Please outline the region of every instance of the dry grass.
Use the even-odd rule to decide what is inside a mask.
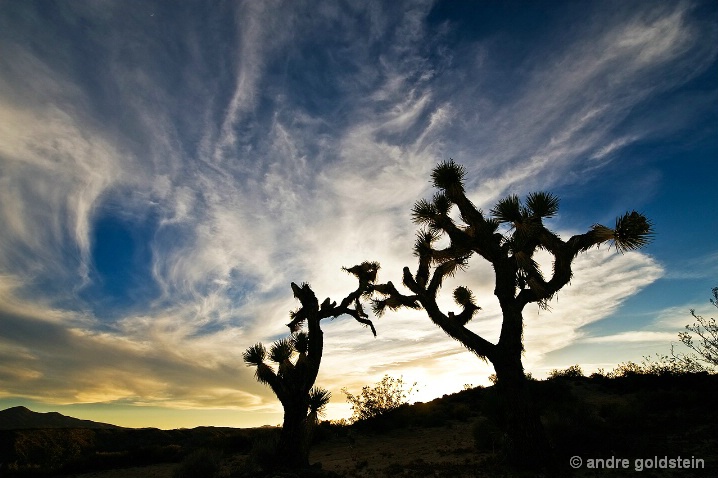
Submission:
[[[311,451],[310,462],[320,462],[324,470],[332,471],[348,477],[419,476],[444,476],[484,476],[478,473],[479,463],[485,459],[486,455],[478,455],[474,447],[470,423],[451,422],[449,426],[432,428],[405,428],[378,435],[366,434],[356,434],[353,439],[348,437],[335,438],[329,441],[316,445]],[[449,474],[443,475],[442,470]]]
[[[313,447],[310,457],[312,463],[321,463],[322,469],[335,472],[343,476],[358,478],[400,476],[411,477],[418,476],[485,477],[494,475],[482,473],[480,464],[488,455],[478,455],[473,445],[470,423],[452,422],[450,426],[431,428],[405,428],[378,435],[356,433],[352,440],[348,437],[333,437]],[[150,466],[112,470],[75,475],[74,478],[170,478],[177,464],[162,464]],[[235,463],[243,462],[247,455],[235,455],[226,459]],[[229,476],[230,469],[223,467],[223,476]]]

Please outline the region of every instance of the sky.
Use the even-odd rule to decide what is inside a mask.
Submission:
[[[286,335],[289,312],[297,307],[289,283],[309,282],[319,298],[341,299],[357,285],[342,269],[367,260],[380,261],[379,281],[400,283],[403,266],[416,267],[411,206],[433,194],[429,173],[438,162],[452,158],[467,169],[466,187],[471,200],[486,211],[506,195],[548,190],[561,198],[560,213],[547,224],[565,238],[635,209],[652,219],[657,234],[652,245],[623,255],[604,245],[576,258],[573,279],[543,311],[532,304],[525,309],[525,369],[541,379],[551,370],[579,363],[586,373],[657,353],[666,354],[692,316],[689,311],[710,315],[710,288],[718,286],[718,231],[715,163],[718,153],[718,3],[711,1],[452,2],[416,1],[103,1],[0,1],[0,409],[18,405],[131,427],[256,426],[281,423],[281,405],[243,362],[242,352],[258,341],[268,344]],[[402,311],[375,318],[377,337],[347,316],[324,322],[325,351],[317,384],[333,392],[326,417],[335,419],[351,415],[341,388],[356,392],[387,374],[418,385],[412,400],[426,401],[469,385],[487,385],[492,369],[434,326],[422,311]],[[496,342],[501,319],[490,266],[473,257],[468,270],[445,285],[441,303],[450,311],[452,284],[471,287],[481,308],[469,328]]]

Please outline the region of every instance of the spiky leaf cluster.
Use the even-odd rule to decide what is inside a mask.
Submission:
[[[607,242],[617,250],[622,253],[633,250],[636,250],[647,245],[653,240],[654,232],[652,223],[643,215],[635,211],[631,211],[624,214],[616,219],[615,227],[611,228],[600,224],[593,224],[590,232],[595,239],[595,244],[588,244],[584,250],[596,244]]]
[[[452,203],[448,196],[443,192],[439,192],[434,195],[431,201],[425,199],[421,199],[415,203],[412,209],[412,219],[416,224],[425,225],[433,229],[441,228],[441,219],[447,217],[451,208]]]
[[[559,206],[559,201],[558,197],[550,193],[544,192],[536,192],[528,194],[526,201],[526,208],[531,216],[543,218],[551,218],[557,214]]]
[[[511,195],[498,201],[491,211],[494,220],[501,224],[509,224],[514,232],[511,236],[506,238],[512,252],[519,250],[529,250],[541,245],[537,238],[544,230],[543,219],[553,217],[558,212],[559,201],[557,197],[548,192],[535,192],[529,194],[523,204],[517,195]]]
[[[323,416],[324,409],[329,402],[331,398],[331,394],[328,390],[318,387],[313,387],[309,393],[309,406],[310,412],[318,416]]]
[[[518,196],[514,194],[500,200],[497,203],[491,211],[491,213],[500,223],[507,223],[520,224],[532,219],[551,218],[557,214],[559,206],[559,198],[552,194],[547,192],[533,192],[528,195],[524,204],[522,204]]]
[[[267,352],[263,344],[257,343],[246,350],[243,355],[243,359],[247,365],[256,367],[255,376],[256,380],[265,384],[271,384],[276,377],[276,372],[264,361],[267,357]]]
[[[425,224],[430,226],[437,227],[434,221],[439,212],[432,202],[422,199],[415,203],[412,209],[412,221],[418,224]]]
[[[614,232],[613,243],[618,251],[623,252],[639,249],[650,243],[654,235],[651,222],[644,216],[636,211],[628,212],[616,219]]]
[[[490,212],[494,217],[497,220],[502,223],[514,223],[521,222],[525,215],[519,199],[517,195],[511,195],[507,197],[500,199]]]
[[[375,282],[380,266],[378,262],[372,261],[365,261],[360,264],[349,268],[344,267],[341,269],[352,274],[359,279],[360,283],[364,282],[367,283],[371,283]]]
[[[274,342],[270,350],[269,356],[272,361],[276,363],[280,364],[290,359],[294,352],[293,344],[291,340],[286,338]]]
[[[471,304],[475,304],[475,299],[472,291],[464,286],[458,286],[454,291],[453,295],[454,299],[457,304],[465,307]]]
[[[258,343],[248,348],[244,353],[243,356],[244,361],[249,365],[257,366],[264,363],[267,355],[266,350],[262,343]]]
[[[463,191],[463,184],[466,174],[466,170],[463,166],[456,163],[452,158],[447,161],[443,162],[436,166],[432,172],[431,176],[434,187],[443,190],[458,190]]]
[[[263,383],[270,383],[273,378],[286,374],[288,370],[292,369],[294,365],[291,361],[292,356],[297,352],[302,352],[295,346],[298,344],[306,343],[306,339],[298,338],[300,334],[296,334],[291,337],[278,340],[273,343],[268,353],[263,344],[258,343],[248,348],[243,355],[244,360],[247,365],[257,367],[256,374],[257,380]],[[279,365],[278,369],[276,372],[266,361],[267,359]]]
[[[414,255],[417,257],[431,256],[433,251],[432,245],[440,238],[440,232],[434,229],[422,229],[417,232],[414,248]]]

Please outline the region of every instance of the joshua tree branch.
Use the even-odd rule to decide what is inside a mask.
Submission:
[[[572,262],[579,253],[599,244],[605,240],[601,240],[594,229],[586,233],[574,236],[565,242],[552,232],[541,225],[537,238],[538,245],[550,252],[554,257],[554,264],[552,278],[547,281],[537,275],[532,276],[530,282],[530,288],[524,289],[517,295],[517,301],[522,309],[529,302],[539,302],[548,300],[569,282],[572,276]]]
[[[465,326],[473,317],[474,313],[480,309],[480,307],[473,304],[469,304],[465,306],[463,311],[458,315],[453,315],[451,312],[448,314],[450,318],[453,318],[459,325]]]
[[[453,313],[445,314],[440,310],[436,301],[436,295],[444,275],[448,274],[453,267],[447,265],[443,265],[436,268],[428,288],[421,288],[411,274],[408,267],[404,267],[404,283],[415,295],[405,295],[400,293],[391,282],[375,286],[374,290],[384,295],[384,299],[375,301],[375,309],[382,310],[387,306],[392,309],[397,309],[401,307],[417,308],[422,307],[426,310],[432,321],[453,338],[459,341],[478,356],[483,359],[493,356],[496,346],[465,327],[479,307],[472,303],[465,304],[461,312],[457,315]]]
[[[308,284],[303,284],[301,287],[294,283],[291,284],[295,296],[302,304],[300,309],[294,314],[294,318],[287,326],[294,332],[307,319],[311,330],[313,324],[327,318],[334,318],[346,314],[351,316],[356,320],[370,328],[376,337],[376,330],[372,322],[362,310],[360,301],[363,294],[372,294],[378,264],[366,262],[345,270],[355,275],[360,282],[357,288],[341,300],[339,305],[327,297],[319,307],[316,296]],[[349,306],[354,303],[354,308]]]
[[[486,223],[486,220],[483,215],[466,196],[462,186],[460,183],[442,189],[451,202],[458,206],[462,219],[467,224],[478,225],[482,225]]]
[[[385,284],[379,284],[375,286],[374,290],[384,296],[384,299],[373,299],[373,309],[378,315],[382,314],[386,307],[396,310],[402,307],[405,307],[413,309],[420,309],[421,307],[418,295],[405,295],[400,293],[396,288],[391,281]]]
[[[460,342],[468,349],[483,359],[491,359],[494,355],[496,346],[477,334],[466,328],[465,325],[473,314],[478,308],[469,307],[464,309],[458,317],[450,313],[446,315],[440,310],[434,298],[426,296],[422,298],[421,303],[432,321],[451,337]],[[468,314],[469,318],[465,318]]]
[[[336,314],[331,317],[336,317],[340,315],[345,314],[352,316],[356,321],[370,328],[374,336],[376,337],[377,333],[372,321],[368,319],[366,315],[356,309],[348,308],[337,308]]]

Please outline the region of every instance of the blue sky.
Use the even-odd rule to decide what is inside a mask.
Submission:
[[[561,197],[561,211],[550,225],[563,236],[583,232],[595,223],[611,225],[617,215],[636,208],[653,220],[658,235],[647,249],[622,255],[603,246],[577,259],[574,279],[551,304],[551,312],[526,308],[525,367],[536,376],[577,363],[588,372],[669,350],[694,308],[708,315],[710,288],[718,285],[715,161],[718,151],[718,5],[713,1],[657,2],[335,2],[159,2],[157,1],[0,2],[0,369],[0,407],[21,405],[130,426],[175,427],[205,425],[251,426],[281,422],[281,407],[268,389],[255,382],[240,354],[256,341],[269,342],[285,334],[288,312],[295,308],[289,282],[310,282],[319,296],[343,297],[355,284],[339,268],[372,259],[381,262],[380,280],[399,282],[403,265],[415,266],[410,208],[417,199],[430,196],[429,174],[435,163],[452,157],[468,169],[467,188],[473,201],[487,211],[505,194],[549,190]],[[420,312],[403,312],[376,319],[377,339],[348,317],[325,323],[326,349],[318,383],[334,392],[329,418],[350,415],[339,389],[357,390],[387,374],[418,382],[420,400],[459,390],[466,384],[486,384],[492,369],[447,337]],[[482,308],[471,327],[491,341],[498,337],[500,314],[488,266],[473,258],[469,272],[455,280],[473,289]]]

